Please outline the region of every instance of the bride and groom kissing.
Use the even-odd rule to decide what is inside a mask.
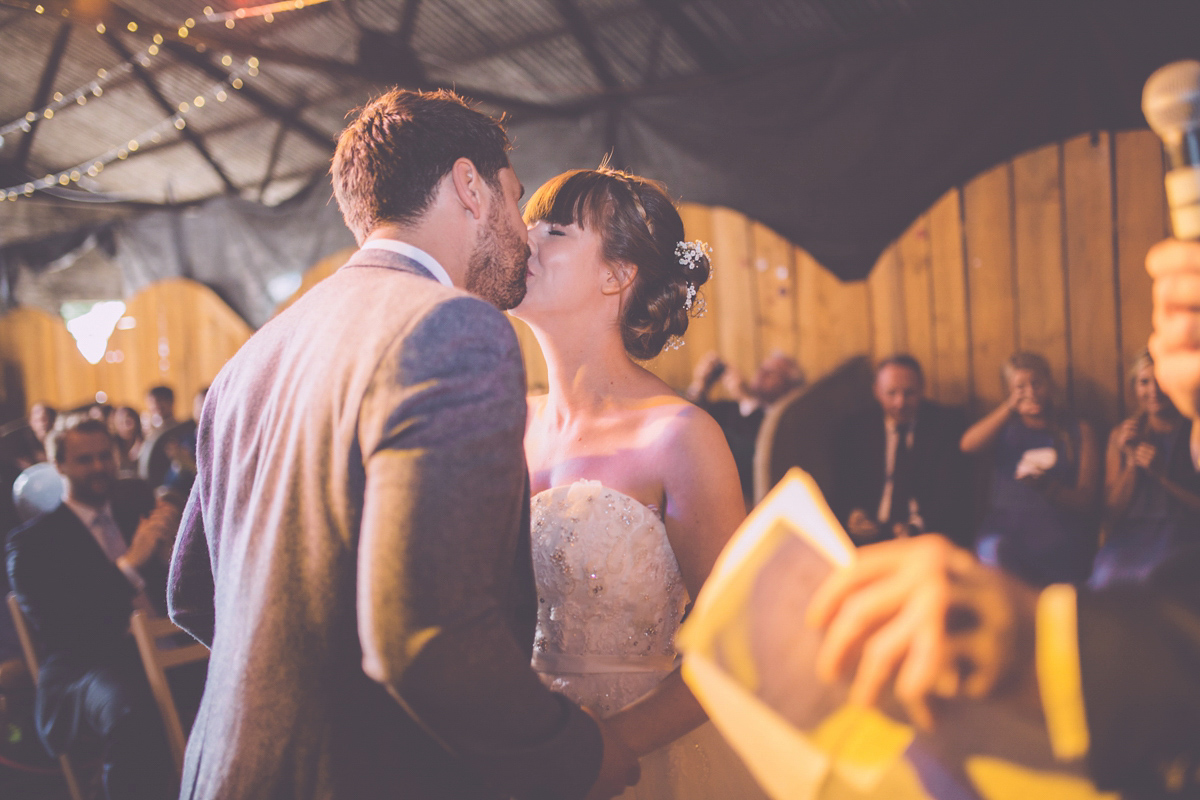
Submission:
[[[745,511],[736,469],[717,424],[637,364],[677,341],[701,306],[697,291],[710,274],[705,245],[686,241],[680,216],[658,184],[607,168],[569,172],[548,182],[518,211],[523,188],[509,163],[505,129],[452,94],[393,90],[368,104],[340,136],[332,166],[335,196],[360,248],[349,262],[255,334],[213,381],[199,422],[196,481],[173,553],[168,597],[172,619],[211,649],[207,685],[186,749],[183,798],[592,798],[755,797],[759,790],[710,725],[679,675],[673,636],[685,609]],[[534,329],[548,364],[549,393],[526,400],[524,368],[514,331],[499,309],[511,309]]]

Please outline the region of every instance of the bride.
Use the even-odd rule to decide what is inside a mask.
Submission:
[[[533,665],[547,684],[598,713],[641,759],[642,779],[621,797],[648,800],[764,797],[742,765],[716,733],[681,678],[673,640],[689,598],[695,597],[720,551],[745,514],[737,471],[723,434],[715,422],[634,361],[651,359],[685,332],[689,317],[699,312],[698,290],[710,274],[706,245],[685,241],[681,218],[661,186],[650,181],[605,167],[563,173],[540,188],[526,206],[531,251],[526,299],[512,312],[532,327],[548,364],[548,394],[530,398],[525,444],[532,485],[532,546],[539,601]]]

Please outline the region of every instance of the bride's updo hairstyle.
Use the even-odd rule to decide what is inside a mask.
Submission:
[[[669,341],[677,343],[686,330],[690,316],[702,314],[703,302],[696,292],[710,276],[710,264],[706,251],[694,244],[675,252],[685,241],[682,219],[661,184],[601,165],[599,169],[570,171],[555,177],[538,189],[528,201],[523,218],[529,226],[541,221],[561,225],[576,224],[601,235],[603,259],[610,264],[629,264],[636,267],[636,274],[621,303],[619,323],[625,349],[634,359],[647,360],[657,356]]]

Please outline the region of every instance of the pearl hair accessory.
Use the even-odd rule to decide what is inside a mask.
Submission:
[[[700,240],[678,242],[674,251],[680,265],[690,270],[698,268],[702,259],[712,254],[712,247]],[[705,298],[698,296],[697,286],[690,281],[685,280],[687,294],[684,303],[684,310],[690,313],[690,317],[697,318],[704,316],[707,309]],[[671,335],[663,347],[667,350],[677,350],[685,344],[683,337],[678,335]],[[713,268],[709,264],[709,276]]]
[[[677,243],[674,252],[680,265],[690,270],[698,268],[702,259],[706,259],[712,252],[712,248],[706,243],[698,239],[693,241],[681,241]],[[684,305],[685,311],[692,311],[694,305],[696,309],[692,316],[699,317],[707,311],[702,297],[697,304],[697,287],[691,281],[686,282],[687,294]]]
[[[699,265],[700,259],[712,254],[712,248],[706,243],[698,239],[693,241],[681,241],[677,243],[674,252],[680,265],[690,269],[696,269]]]

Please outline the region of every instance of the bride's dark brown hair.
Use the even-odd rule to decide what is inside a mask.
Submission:
[[[611,265],[631,265],[637,270],[622,300],[619,323],[625,350],[633,357],[643,361],[657,356],[672,336],[682,336],[700,300],[696,292],[709,278],[710,264],[706,254],[700,253],[690,268],[681,262],[675,248],[684,240],[684,227],[678,212],[661,184],[601,165],[598,169],[569,171],[550,180],[535,192],[526,205],[524,220],[529,226],[540,221],[561,225],[575,224],[600,233],[603,259]]]

